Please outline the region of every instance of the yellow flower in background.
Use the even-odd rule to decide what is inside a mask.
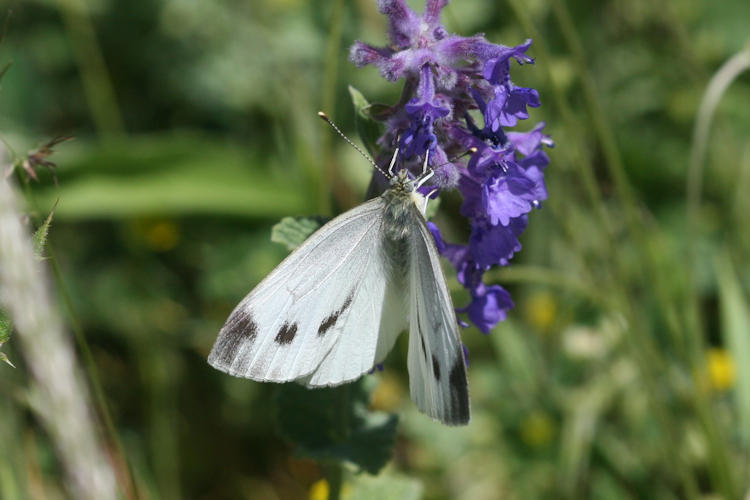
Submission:
[[[327,500],[329,496],[329,485],[326,479],[320,479],[311,485],[309,492],[309,500]]]
[[[707,353],[707,373],[711,388],[720,391],[728,390],[734,385],[736,374],[736,368],[733,359],[727,350],[722,348],[710,348]]]
[[[404,390],[399,378],[390,373],[384,372],[380,374],[380,381],[373,392],[370,405],[374,410],[387,411],[394,411],[401,405],[404,395]]]
[[[179,244],[180,238],[180,233],[178,225],[174,222],[167,219],[140,218],[129,220],[127,227],[128,235],[134,243],[144,246],[153,251],[158,252],[165,252],[173,249]]]
[[[537,291],[530,295],[524,304],[524,314],[528,323],[534,327],[541,331],[548,331],[553,325],[557,316],[557,302],[552,294],[545,291]]]
[[[544,446],[552,440],[555,432],[555,424],[551,418],[545,413],[541,412],[534,412],[529,414],[521,421],[520,428],[520,433],[522,441],[529,446],[535,448]]]
[[[170,221],[165,220],[152,223],[145,228],[145,238],[150,248],[156,251],[163,252],[173,249],[177,244],[179,240],[179,233],[176,224]]]
[[[309,490],[309,500],[328,500],[330,493],[330,488],[329,484],[325,478],[322,478],[312,484]],[[341,490],[341,498],[346,498],[352,496],[352,489],[349,483],[343,483]]]

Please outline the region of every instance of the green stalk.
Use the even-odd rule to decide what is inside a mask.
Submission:
[[[333,119],[335,115],[335,108],[338,73],[338,61],[341,56],[341,45],[342,21],[344,10],[344,0],[335,0],[331,5],[331,17],[326,49],[324,75],[322,91],[322,101],[323,111]],[[333,136],[327,128],[321,137],[322,156],[324,168],[323,180],[320,184],[319,195],[319,206],[323,213],[330,213],[330,190],[334,180],[334,163],[332,143]]]
[[[108,441],[114,447],[116,464],[117,480],[126,499],[138,499],[139,497],[134,472],[125,452],[113,421],[94,359],[84,333],[55,254],[53,244],[48,239],[45,248],[57,284],[58,292],[61,296],[67,310],[69,322],[77,345],[82,355],[85,375],[92,389],[93,405],[106,430],[106,437]],[[39,212],[29,183],[21,179],[27,202],[34,206],[34,210]],[[19,171],[17,177],[22,177]]]
[[[644,258],[644,283],[653,283],[657,298],[668,313],[674,307],[662,280],[663,276],[658,262],[649,248],[648,237],[638,210],[636,198],[626,176],[613,133],[609,125],[595,89],[594,81],[586,65],[583,47],[575,29],[569,12],[562,0],[554,0],[552,7],[562,34],[573,54],[576,67],[580,76],[585,100],[606,161],[606,165],[614,184],[616,193],[624,209],[626,224]],[[712,414],[707,396],[697,389],[693,401],[697,417],[709,442],[710,455],[709,470],[714,485],[728,498],[737,498],[738,490],[729,471],[730,461],[723,437]],[[696,386],[700,370],[703,366],[703,341],[700,324],[696,322],[695,316],[686,311],[687,325],[672,324],[671,332],[678,345],[687,344],[688,363],[694,376]],[[646,329],[636,328],[640,345],[637,349],[653,345]],[[665,430],[672,435],[673,444],[679,443],[668,420],[664,420]],[[684,480],[692,484],[695,480],[689,476],[689,471],[681,470]],[[640,322],[639,316],[631,306],[631,319]],[[679,340],[682,329],[685,333],[684,342]],[[644,364],[644,368],[650,373],[650,366]],[[655,399],[659,392],[653,392]]]
[[[568,128],[572,130],[583,130],[565,97],[563,91],[557,83],[553,74],[551,64],[552,58],[544,38],[538,30],[528,14],[528,9],[518,0],[509,0],[510,5],[525,32],[529,33],[534,40],[534,50],[538,53],[540,58],[546,62],[544,66],[556,106]],[[595,177],[594,168],[589,156],[583,153],[582,139],[577,139],[576,147],[568,148],[574,152],[573,164],[581,180],[590,205],[594,210],[602,226],[610,238],[613,233],[613,229]]]
[[[86,98],[96,127],[100,134],[105,138],[120,134],[125,130],[115,95],[114,87],[110,78],[102,52],[96,38],[96,34],[85,1],[81,0],[58,0],[58,7],[71,41],[71,45],[79,68]]]
[[[113,420],[90,347],[87,341],[71,299],[70,295],[54,252],[52,244],[48,241],[46,248],[51,266],[57,283],[58,289],[67,310],[71,328],[82,356],[86,374],[92,389],[94,400],[94,404],[106,430],[107,439],[114,447],[118,473],[118,481],[126,498],[131,499],[138,499],[139,495],[134,477],[134,472],[126,454]]]
[[[337,397],[334,410],[336,418],[336,427],[337,439],[344,441],[349,439],[349,419],[351,384],[345,384],[335,389]],[[329,500],[340,500],[343,483],[343,464],[339,461],[331,461],[326,468],[326,473],[329,486]]]

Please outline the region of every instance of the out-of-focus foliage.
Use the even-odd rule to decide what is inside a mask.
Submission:
[[[513,45],[533,36],[535,64],[513,69],[515,83],[538,89],[544,106],[532,112],[530,122],[543,121],[557,144],[547,174],[549,201],[534,215],[513,268],[491,277],[512,290],[517,308],[488,336],[466,329],[473,420],[467,428],[447,428],[418,413],[409,399],[405,338],[398,343],[376,380],[371,409],[401,414],[391,463],[376,478],[345,470],[343,497],[376,498],[383,487],[403,498],[688,498],[744,496],[750,487],[750,349],[747,342],[750,287],[750,204],[750,78],[745,73],[723,94],[711,129],[696,225],[687,224],[685,186],[694,121],[703,92],[720,65],[748,45],[750,6],[747,1],[510,1],[452,0],[443,19],[448,28],[465,36],[482,31],[490,41]],[[34,228],[41,225],[56,205],[45,254],[61,271],[53,287],[72,327],[80,327],[88,342],[114,423],[143,498],[322,498],[328,490],[326,466],[296,454],[279,432],[277,386],[235,379],[212,369],[204,361],[222,323],[237,302],[287,254],[285,247],[270,241],[271,227],[285,216],[332,215],[361,201],[368,185],[370,166],[315,116],[322,107],[353,138],[363,125],[352,105],[349,84],[372,102],[394,103],[401,87],[384,82],[372,67],[356,71],[345,58],[354,38],[382,46],[386,29],[374,2],[126,0],[0,0],[0,18],[12,10],[0,50],[0,69],[12,60],[0,86],[0,134],[18,160],[56,136],[73,135],[75,140],[56,146],[58,188],[45,168],[24,187]],[[0,365],[0,498],[53,497],[60,489],[60,468],[50,442],[32,415],[24,392],[29,371],[11,337],[1,348],[18,368]],[[449,240],[467,237],[456,196],[443,196],[436,220]],[[453,276],[449,277],[457,307],[468,302]]]
[[[346,461],[371,474],[377,474],[391,459],[398,419],[395,415],[368,411],[369,398],[373,382],[372,378],[363,378],[356,382],[338,387],[310,390],[298,384],[285,384],[279,388],[277,396],[277,418],[280,432],[291,442],[296,444],[300,453],[320,461],[331,460]],[[343,415],[339,412],[340,407],[346,411]],[[347,400],[345,405],[340,404],[342,399]]]

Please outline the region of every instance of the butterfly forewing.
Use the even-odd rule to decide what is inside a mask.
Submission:
[[[408,358],[411,397],[421,411],[450,426],[469,422],[469,399],[466,372],[455,313],[432,236],[416,203],[422,200],[404,172],[392,181],[392,187],[382,195],[338,217],[317,231],[274,270],[237,306],[220,332],[209,357],[210,365],[232,375],[263,381],[283,382],[295,380],[311,387],[336,385],[354,380],[384,360],[400,333],[408,326],[410,331]]]
[[[261,282],[235,309],[220,332],[209,357],[210,365],[232,375],[263,381],[279,382],[297,380],[314,386],[334,385],[353,380],[373,367],[378,349],[378,327],[385,312],[391,315],[400,313],[386,310],[385,294],[388,281],[381,264],[383,199],[377,198],[347,212],[328,223],[309,238]],[[396,336],[392,331],[396,326],[383,325],[389,336]]]
[[[411,396],[420,410],[445,424],[459,425],[468,423],[470,416],[468,385],[464,359],[455,312],[433,238],[421,214],[414,205],[413,210],[415,225],[409,236],[410,246],[410,327],[408,357]]]

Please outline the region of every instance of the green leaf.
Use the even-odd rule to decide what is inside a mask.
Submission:
[[[0,347],[9,340],[12,328],[12,324],[9,318],[5,314],[4,312],[0,310]]]
[[[12,62],[9,62],[5,64],[1,70],[0,68],[0,80],[2,80],[2,79],[12,64]]]
[[[0,352],[0,361],[2,361],[6,363],[11,366],[11,367],[16,368],[15,366],[8,358],[4,353]]]
[[[35,232],[32,237],[33,250],[36,258],[40,260],[44,258],[44,250],[47,240],[49,230],[53,217],[57,201],[46,219],[42,224]]]
[[[355,121],[357,132],[371,157],[375,158],[378,152],[377,141],[382,134],[382,125],[373,119],[369,112],[372,105],[368,102],[364,95],[355,88],[350,85],[349,90],[355,110]]]
[[[58,162],[61,166],[57,171],[60,188],[40,189],[40,203],[51,205],[57,198],[61,199],[54,215],[56,220],[77,219],[124,218],[146,216],[214,215],[256,217],[280,217],[293,213],[308,213],[312,211],[313,197],[310,190],[287,165],[282,175],[277,175],[273,157],[254,158],[251,151],[208,136],[182,133],[131,137],[99,144],[79,142],[58,155]]]
[[[324,217],[284,217],[280,222],[273,226],[271,234],[271,241],[285,245],[290,251],[295,249],[301,245],[309,236],[329,220]]]
[[[353,481],[351,490],[345,495],[346,500],[378,500],[382,499],[405,500],[418,500],[422,498],[423,490],[423,485],[419,480],[398,474],[389,473],[385,473],[377,476],[367,476],[363,475],[359,476]]]
[[[395,440],[398,417],[394,414],[368,411],[368,403],[374,379],[365,376],[356,382],[332,388],[309,389],[294,383],[281,385],[277,394],[278,421],[282,435],[297,447],[299,454],[318,460],[333,460],[349,462],[372,474],[376,474],[390,459]]]
[[[12,327],[11,321],[5,315],[3,311],[0,311],[0,348],[4,344],[9,340]],[[3,361],[8,364],[12,367],[15,368],[13,364],[4,353],[0,352],[0,361]]]
[[[750,324],[750,307],[746,298],[743,294],[736,272],[728,255],[724,254],[716,263],[721,314],[722,333],[725,344],[730,353],[737,371],[734,395],[740,421],[738,428],[745,445],[750,447],[750,337],[747,332]]]

